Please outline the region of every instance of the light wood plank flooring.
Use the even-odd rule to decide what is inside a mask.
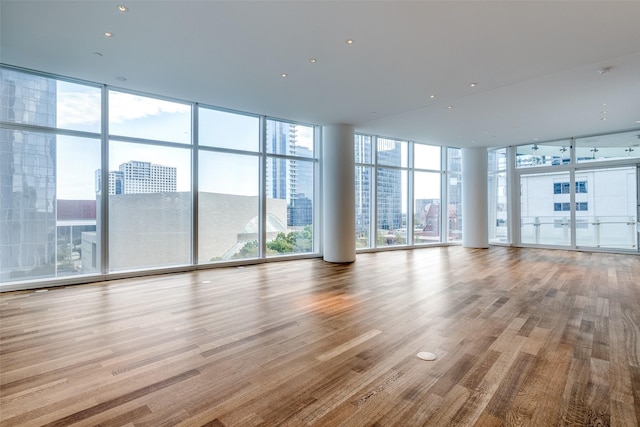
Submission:
[[[640,256],[494,247],[484,251],[453,247],[362,254],[350,265],[328,264],[319,259],[294,261],[157,276],[54,289],[0,294],[1,426],[73,425],[130,426],[500,426],[562,426],[566,425],[631,426],[640,425]],[[422,361],[415,356],[420,350],[436,353],[436,361]]]

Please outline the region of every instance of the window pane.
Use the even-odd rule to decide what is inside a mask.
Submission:
[[[110,145],[109,196],[109,249],[110,271],[122,270],[190,264],[191,244],[191,217],[190,150],[111,141]]]
[[[508,242],[507,217],[507,177],[506,172],[489,173],[489,242]]]
[[[371,195],[373,168],[364,166],[356,166],[355,173],[355,211],[356,241],[356,248],[359,249],[372,247],[370,232],[371,228],[371,201]]]
[[[544,166],[555,166],[570,163],[570,154],[571,142],[568,140],[538,144],[533,144],[516,147],[516,167],[520,168]]]
[[[0,118],[4,121],[16,123],[52,127],[56,127],[56,99],[57,95],[56,80],[7,69],[0,69],[1,96],[0,109]]]
[[[568,183],[570,178],[569,173],[548,173],[544,174],[536,174],[522,175],[520,180],[521,190],[521,243],[568,246],[571,242],[570,203],[570,194],[563,193],[559,194],[554,193],[558,183],[563,187],[564,183]],[[561,207],[560,211],[556,210],[557,206]]]
[[[66,82],[13,70],[1,68],[0,73],[0,86],[2,90],[0,94],[0,116],[3,121],[28,125],[33,125],[91,132],[101,132],[101,90],[95,87]]]
[[[637,180],[635,167],[624,167],[624,168],[588,170],[579,172],[580,180],[586,182],[586,189],[593,191],[576,194],[576,223],[583,225],[576,228],[576,245],[581,246],[626,249],[637,249]]]
[[[448,195],[448,240],[451,242],[461,241],[462,237],[462,197],[461,199],[462,187],[461,162],[461,149],[457,148],[447,148],[447,160],[448,166],[447,171],[448,183],[447,187]]]
[[[275,154],[296,156],[303,157],[314,157],[314,127],[272,120],[267,120],[266,125],[266,149],[268,154]]]
[[[206,263],[212,261],[259,257],[258,245],[259,227],[259,157],[200,151],[199,156],[199,186],[198,207],[199,211],[198,232],[198,263]]]
[[[57,81],[57,127],[60,128],[98,133],[101,132],[101,91],[99,88],[59,81]]]
[[[488,150],[488,172],[504,171],[507,169],[506,152],[506,148],[500,148],[502,149]]]
[[[440,236],[441,224],[440,173],[415,171],[414,174],[414,243],[418,244],[442,241]]]
[[[109,134],[114,135],[191,144],[191,109],[189,105],[114,91],[109,91]]]
[[[576,139],[576,158],[578,163],[581,163],[600,160],[608,160],[632,158],[640,157],[640,131],[637,130],[629,132],[582,138]]]
[[[407,167],[407,153],[408,143],[405,141],[399,141],[382,138],[377,138],[377,155],[378,163],[384,165],[392,166]]]
[[[255,117],[238,114],[205,108],[200,108],[198,118],[199,128],[198,145],[250,151],[258,151],[259,147],[259,134],[260,130],[259,119]]]
[[[441,168],[441,147],[440,147],[415,143],[414,146],[414,167],[419,169],[440,170]]]
[[[85,244],[100,244],[96,236],[96,196],[93,184],[94,171],[100,164],[100,140],[68,137],[35,132],[28,132],[0,129],[0,155],[3,160],[0,164],[0,237],[0,282],[59,277],[100,271],[100,259],[92,261],[85,258]]]
[[[377,246],[403,245],[407,244],[406,215],[407,181],[407,171],[398,169],[378,168],[377,175]]]
[[[101,273],[100,255],[100,237],[97,232],[98,207],[100,200],[95,188],[94,179],[96,170],[100,170],[101,144],[100,139],[90,139],[59,136],[57,143],[57,249],[58,275],[80,273]]]
[[[303,253],[313,251],[313,192],[314,162],[270,157],[267,161],[266,180],[267,214],[266,222],[267,244],[267,256],[274,256],[291,253]]]
[[[358,135],[356,134],[354,139],[355,159],[355,163],[361,163],[372,164],[372,137],[367,135]]]

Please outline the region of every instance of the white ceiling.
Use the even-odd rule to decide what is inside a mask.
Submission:
[[[640,1],[248,1],[54,1],[1,0],[0,59],[2,63],[221,107],[316,124],[350,123],[360,132],[454,146],[502,146],[640,128]],[[123,14],[116,6],[124,4],[130,10]],[[115,34],[110,39],[104,36],[105,30]],[[612,67],[609,73],[598,72],[605,67]]]

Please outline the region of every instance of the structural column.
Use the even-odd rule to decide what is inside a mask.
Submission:
[[[323,257],[325,261],[337,263],[347,263],[355,261],[355,182],[354,130],[352,125],[338,124],[323,127],[323,152],[322,172],[323,185],[322,189],[323,235]]]
[[[487,191],[488,169],[487,150],[484,148],[473,147],[473,148],[462,148],[462,243],[464,247],[477,248],[488,248],[488,195]]]

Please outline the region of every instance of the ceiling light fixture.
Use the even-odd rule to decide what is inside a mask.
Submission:
[[[99,52],[93,52],[93,56],[94,55],[101,57],[103,56],[103,54]]]
[[[123,76],[119,76],[115,78],[117,79],[117,80],[122,82],[127,81],[127,78]]]
[[[613,69],[613,66],[607,66],[598,70],[599,73],[601,74],[605,74],[609,72]]]
[[[312,63],[316,63],[317,61],[317,59],[313,58],[309,59],[309,62]]]
[[[437,95],[433,94],[431,94],[430,97],[432,99],[436,98]]]
[[[470,83],[469,86],[471,87],[475,87],[479,84],[475,83]]]
[[[109,31],[105,32],[104,31],[104,35],[109,38],[109,37],[113,37],[114,34],[111,32],[107,32]]]
[[[447,105],[447,109],[453,109],[453,106],[449,105],[448,107]]]
[[[284,78],[288,76],[288,74],[286,73],[282,73],[281,76],[282,77]]]
[[[605,117],[600,118],[601,121],[605,121],[608,119]]]
[[[347,45],[352,45],[354,43],[353,39],[347,39],[346,42]]]
[[[123,12],[127,12],[130,10],[127,7],[123,5],[119,5],[118,8],[119,11],[125,13]]]

